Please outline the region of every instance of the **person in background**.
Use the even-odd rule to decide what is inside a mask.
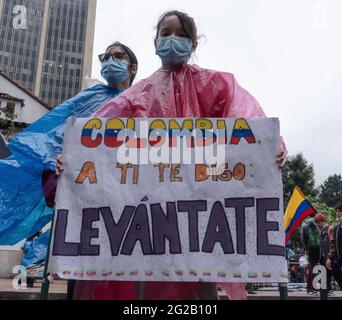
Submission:
[[[38,232],[31,236],[32,237],[27,238],[21,249],[23,251],[24,255],[28,253],[32,243],[34,240],[35,239],[39,237],[42,233],[42,231],[38,231]]]
[[[311,295],[314,294],[318,294],[318,291],[313,288],[313,268],[319,263],[320,259],[320,239],[319,230],[314,218],[316,214],[315,212],[311,217],[307,218],[303,223],[301,229],[301,239],[308,257],[309,264],[307,270],[307,293]]]
[[[290,276],[291,282],[296,283],[302,283],[303,275],[303,268],[300,266],[299,261],[299,260],[301,256],[301,252],[300,248],[297,248],[294,253],[290,258],[289,256],[290,270]]]
[[[319,229],[320,235],[320,255],[319,264],[325,267],[329,252],[329,241],[331,232],[331,228],[327,223],[327,221],[325,215],[321,213],[320,213],[315,216],[315,221]],[[327,281],[326,285],[327,289],[321,289],[320,292],[320,299],[323,300],[328,300],[328,296],[329,292],[331,294],[332,289],[331,284],[332,273],[328,268],[327,271]]]
[[[299,264],[303,271],[303,277],[300,279],[302,280],[301,283],[307,283],[307,276],[308,272],[307,271],[309,263],[308,262],[307,256],[305,254],[305,250],[302,250],[300,259],[299,260]]]
[[[333,227],[329,243],[329,251],[328,258],[326,262],[327,268],[332,271],[335,280],[338,284],[342,291],[342,202],[335,207],[336,211],[336,216],[338,223]]]
[[[293,254],[292,248],[291,250],[292,244],[291,240],[290,239],[286,245],[285,250],[286,258],[289,262],[290,257],[291,258]]]

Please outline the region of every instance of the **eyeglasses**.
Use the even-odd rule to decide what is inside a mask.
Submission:
[[[128,60],[129,62],[129,58],[127,54],[123,52],[116,52],[112,54],[110,53],[104,53],[99,55],[98,57],[101,63],[108,61],[111,57],[114,60],[120,60],[118,61],[124,60]]]

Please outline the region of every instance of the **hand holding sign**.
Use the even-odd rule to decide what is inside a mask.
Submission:
[[[60,155],[57,157],[56,164],[56,172],[57,176],[61,176],[62,172],[63,174],[64,168],[64,162],[63,157],[64,156]]]

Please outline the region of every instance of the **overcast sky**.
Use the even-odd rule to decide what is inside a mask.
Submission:
[[[342,0],[212,0],[208,1],[190,0],[136,0],[126,1],[98,0],[93,69],[93,77],[100,79],[100,65],[96,57],[112,42],[118,40],[131,47],[139,58],[139,70],[138,79],[146,78],[160,67],[159,59],[155,54],[153,42],[158,17],[166,10],[173,9],[184,11],[194,17],[198,27],[199,34],[205,35],[196,53],[195,63],[206,68],[234,73],[240,84],[258,99],[268,117],[280,117],[282,134],[285,139],[290,154],[302,152],[307,160],[314,165],[317,185],[321,183],[331,174],[342,174],[342,43],[341,39],[342,21]]]

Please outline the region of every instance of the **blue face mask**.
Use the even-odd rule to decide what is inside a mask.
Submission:
[[[110,59],[102,64],[101,74],[104,79],[110,84],[118,84],[123,82],[128,79],[129,75],[128,70],[128,62],[125,60],[117,61],[119,60],[113,60],[111,57]]]
[[[161,59],[164,65],[175,66],[187,63],[191,56],[192,52],[192,40],[188,38],[175,36],[170,36],[166,37],[159,38],[156,42],[156,53]]]

